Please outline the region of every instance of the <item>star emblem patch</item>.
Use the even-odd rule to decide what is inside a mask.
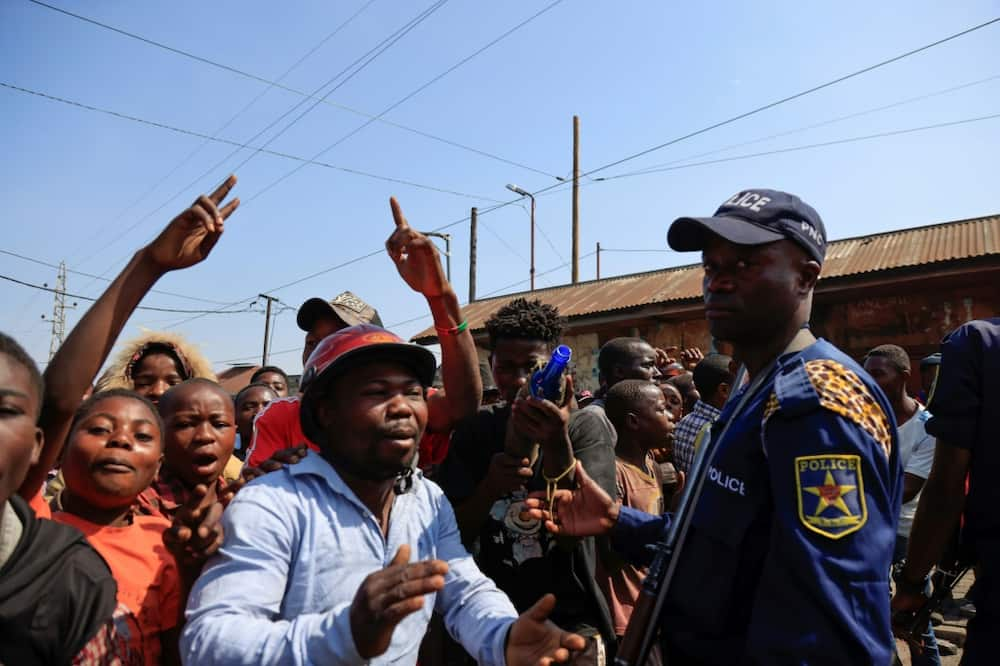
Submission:
[[[817,455],[794,458],[799,520],[807,529],[832,539],[839,539],[862,528],[868,517],[865,501],[860,455]]]

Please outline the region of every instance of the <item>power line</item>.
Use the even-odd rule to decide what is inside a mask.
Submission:
[[[588,175],[607,169],[713,130],[819,91],[891,64],[985,28],[1000,21],[998,17],[933,42],[834,79],[780,99],[692,132],[656,145],[610,163],[588,172]]]
[[[363,63],[336,86],[325,94],[323,100],[361,71],[370,63],[449,0],[439,0],[430,6],[346,67],[312,92],[314,96],[333,83],[367,57],[371,56],[368,61]],[[113,241],[89,256],[93,256],[116,243],[146,220],[153,216],[225,163],[243,148],[238,147],[200,175],[158,207],[132,224]],[[256,140],[286,117],[315,97],[310,96],[301,100],[257,133],[246,142],[248,144]],[[321,99],[314,103],[264,144],[265,148],[278,137],[313,109]],[[264,149],[257,150],[230,172],[240,168]],[[250,201],[244,200],[244,207]]]
[[[201,302],[212,304],[223,305],[223,302],[163,290],[151,289],[149,293],[154,293]],[[0,248],[0,253],[43,266],[59,270],[59,265]],[[66,268],[67,272],[73,274],[104,281],[111,282],[110,278],[99,276],[89,273]]]
[[[710,164],[741,160],[773,154],[798,151],[813,148],[841,144],[947,127],[998,118],[999,114],[961,120],[858,137],[854,137],[833,141],[762,152],[681,165],[665,168],[660,171],[676,170]],[[381,249],[296,279],[273,289],[266,290],[268,293],[281,290],[348,266],[381,253]],[[521,199],[516,199],[478,211],[480,216],[516,203]],[[450,228],[468,221],[470,217],[466,216],[450,223],[438,227],[433,230],[438,231]],[[606,177],[597,182],[604,182],[634,175],[640,175],[653,172],[644,172],[635,174],[624,174]],[[638,251],[636,250],[615,250],[602,248],[602,252],[607,251]],[[508,286],[516,286],[528,281],[523,280]],[[594,251],[580,258],[584,258],[597,253]],[[556,269],[566,266],[570,262],[566,262]],[[535,275],[538,277],[552,271]],[[506,287],[496,291],[502,291]]]
[[[258,147],[224,138],[212,136],[195,131],[137,117],[112,110],[99,107],[0,81],[0,86],[19,92],[99,113],[161,129],[214,142],[237,147],[237,149],[252,149],[272,156],[374,179],[480,201],[500,202],[499,200],[484,196],[438,187],[403,179],[373,173],[320,161],[307,159],[297,155]],[[90,276],[96,279],[105,279],[101,276]],[[135,228],[133,227],[123,233]]]
[[[581,174],[581,178],[590,176],[596,173],[681,142],[784,104],[896,62],[959,38],[999,22],[1000,16],[938,40],[823,83],[764,105],[675,138],[606,164]],[[559,188],[564,188],[572,183],[562,182],[533,191],[534,196]],[[480,216],[484,214],[481,210]]]
[[[250,310],[232,310],[228,311],[220,310],[193,310],[157,307],[151,306],[137,306],[136,309],[160,312],[175,313],[183,313],[187,314],[196,313],[203,315],[210,314],[240,314],[252,311]],[[61,293],[69,297],[93,302],[97,300],[96,298],[71,293],[51,288],[43,285],[39,285],[20,280],[6,275],[0,275],[0,279],[35,289],[52,293]]]
[[[515,282],[482,295],[482,297],[477,298],[477,302],[483,298],[497,294],[511,288],[530,282],[530,278]],[[568,261],[555,267],[537,274],[536,277],[553,273],[570,266],[572,262]],[[595,255],[596,251],[591,252],[581,255],[579,259],[585,259]],[[558,285],[562,287],[567,285]]]
[[[996,18],[934,42],[835,79],[741,114],[626,157],[589,171],[582,175],[586,177],[598,172],[682,141],[745,118],[852,78],[929,49],[988,26],[1000,20]],[[295,280],[268,292],[280,290],[357,262],[381,252],[376,251]],[[480,216],[515,203],[520,199],[515,199],[480,211]],[[567,185],[561,182],[541,189],[533,194],[537,195]],[[470,218],[466,216],[451,223],[444,225],[436,230],[445,229],[463,223]],[[511,286],[526,282],[521,281]]]
[[[95,20],[37,0],[28,0],[35,4],[121,35],[202,63],[308,99],[316,99],[315,95],[280,83],[282,77],[275,81],[189,52]],[[326,99],[321,102],[337,109],[368,118],[375,118],[379,123],[497,161],[549,177],[559,179],[556,175],[498,155],[448,139],[344,105]],[[372,3],[368,2],[358,13]]]
[[[265,290],[263,293],[271,293],[282,290],[351,265],[372,257],[382,254],[385,251],[383,247],[366,254],[326,268],[296,279],[277,287]],[[463,223],[469,220],[469,215],[459,219],[432,229],[431,231],[442,231]],[[486,208],[479,212],[480,216],[486,213],[517,203],[520,198]]]
[[[224,308],[228,307],[234,307],[243,303],[249,303],[247,311],[251,308],[255,297],[249,297],[229,303],[219,309],[201,312],[189,317],[163,327],[166,330],[180,326],[208,315],[215,314],[230,312]],[[231,311],[233,312],[242,312],[240,311]]]
[[[387,113],[456,69],[507,37],[511,34],[561,3],[563,0],[556,0],[538,12],[517,24],[461,60],[440,74],[434,77],[385,109],[380,115]],[[371,257],[381,253],[383,249],[379,249],[364,255],[302,277],[272,289],[268,289],[265,293],[275,292],[339,269]],[[247,200],[252,201],[280,183],[300,169],[301,165],[265,187]],[[338,140],[312,157],[313,161],[371,123],[366,123]],[[499,209],[518,202],[518,198],[494,206],[480,211],[480,215]],[[462,223],[470,218],[467,216],[448,224],[437,228],[432,231],[440,231]]]
[[[514,26],[450,67],[410,92],[380,112],[376,118],[380,118],[476,57],[562,2],[564,0],[555,0],[536,13]],[[312,159],[317,159],[370,125],[377,119],[372,118],[318,152]],[[246,200],[248,203],[261,196],[300,170],[303,166],[300,165],[271,183]]]
[[[769,155],[861,141],[954,126],[1000,118],[1000,114],[989,115],[936,124],[832,141],[793,147],[764,152],[693,163],[664,168],[659,171],[675,170],[711,164],[742,160]],[[380,253],[379,250],[308,275],[268,291],[277,291],[300,283],[339,269]],[[520,199],[484,209],[478,213],[480,217],[485,214],[515,203]],[[596,182],[603,182],[636,175],[641,175],[654,172],[643,172],[634,174],[624,174],[606,177]],[[659,250],[624,249],[619,250],[602,248],[602,252],[640,252],[651,251],[662,252]],[[446,229],[467,221],[469,216],[460,219],[437,228],[434,231]],[[510,287],[525,283],[529,280],[523,280],[483,296],[487,296]],[[597,251],[581,256],[581,259],[594,255]],[[567,262],[552,270],[564,267],[571,262]],[[553,271],[547,271],[535,276],[539,277]]]
[[[267,147],[332,94],[346,84],[369,65],[449,1],[450,0],[439,0],[426,8],[406,24],[356,60],[330,80],[327,85],[343,75],[354,66],[359,65],[349,74],[306,109],[277,133],[265,142],[264,147]],[[263,149],[258,149],[231,171],[237,171],[254,158]],[[295,108],[309,100],[302,100]]]
[[[204,139],[199,145],[177,164],[164,176],[99,230],[94,237],[99,237],[126,214],[144,200],[192,159],[206,146],[210,143],[209,139]],[[278,77],[279,82],[284,80],[290,73],[351,23],[356,18],[373,4],[376,0],[369,0],[313,47],[304,54]],[[217,136],[279,84],[275,83],[270,84],[212,133],[213,138]]]
[[[212,361],[213,365],[231,364],[260,358],[260,353],[251,355],[216,361]],[[301,353],[303,347],[292,348],[276,351],[270,351],[269,356],[273,357],[287,354],[295,352]]]
[[[664,249],[642,249],[638,248],[630,249],[622,249],[606,248],[602,247],[600,251],[602,253],[612,252],[621,253],[672,253],[672,250]],[[596,254],[595,250],[594,254]]]
[[[1000,74],[968,82],[932,92],[840,116],[785,131],[696,154],[643,168],[631,173],[638,174],[643,172],[690,161],[696,159],[759,143],[857,118],[898,107],[951,93],[1000,79]],[[597,177],[597,181],[603,180]]]
[[[393,330],[395,327],[430,318],[433,316],[430,312],[416,317],[398,322],[391,323],[384,326],[388,330]],[[256,354],[216,361],[211,362],[216,365],[236,363],[259,358],[260,354]],[[270,357],[288,354],[296,352],[301,353],[303,347],[299,346],[282,350],[269,352]]]
[[[743,160],[772,155],[870,140],[968,124],[1000,118],[1000,113],[922,126],[834,140],[753,153],[697,162],[693,162],[679,165],[616,175],[603,178],[602,181],[608,181],[631,177],[684,169],[694,167]]]

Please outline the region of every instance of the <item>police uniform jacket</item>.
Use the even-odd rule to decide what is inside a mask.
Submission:
[[[711,433],[718,438],[726,422],[733,421],[708,462],[707,476],[661,617],[661,638],[675,663],[760,664],[796,663],[889,664],[894,645],[890,625],[888,579],[902,492],[894,416],[885,396],[858,364],[823,339],[800,351],[782,356],[739,413],[734,413],[744,390],[727,404]],[[653,553],[647,546],[661,535],[672,516],[654,517],[623,507],[612,537],[615,547],[637,564],[649,563]]]

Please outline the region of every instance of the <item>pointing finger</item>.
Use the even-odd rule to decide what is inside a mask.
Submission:
[[[393,216],[397,229],[404,230],[410,228],[404,215],[398,202],[395,197],[390,197],[390,204]]]
[[[237,178],[235,174],[231,174],[209,197],[216,205],[223,201],[237,181]]]

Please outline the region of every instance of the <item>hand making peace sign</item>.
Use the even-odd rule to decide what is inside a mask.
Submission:
[[[152,243],[146,249],[146,254],[159,269],[168,271],[186,268],[203,261],[209,254],[223,233],[225,221],[239,205],[240,201],[237,197],[220,208],[221,204],[237,181],[236,175],[230,175],[210,196],[202,195],[188,208],[175,217]]]

